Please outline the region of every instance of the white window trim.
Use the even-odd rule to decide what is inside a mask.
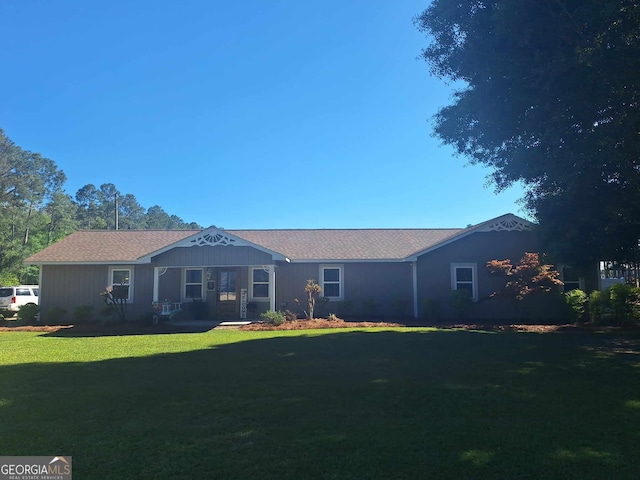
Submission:
[[[127,304],[130,304],[134,302],[134,266],[110,266],[108,270],[108,274],[107,285],[112,288],[113,284],[113,272],[116,271],[125,271],[125,270],[129,272],[129,282],[128,297],[126,301]]]
[[[201,280],[200,284],[201,290],[201,300],[204,301],[206,300],[206,277],[204,269],[196,267],[186,267],[182,269],[182,278],[181,301],[184,302],[191,302],[195,299],[186,297],[186,288],[187,284],[186,280],[187,274],[185,273],[189,270],[201,270]],[[189,283],[189,285],[197,285],[198,283]]]
[[[474,302],[478,302],[478,291],[477,268],[477,263],[451,263],[451,287],[452,291],[457,290],[457,279],[456,272],[457,268],[472,268],[472,299]]]
[[[320,297],[324,297],[324,269],[339,269],[339,282],[337,282],[339,286],[339,297],[325,297],[333,301],[340,301],[344,299],[344,268],[342,264],[324,264],[319,266],[319,284],[322,290],[320,293]],[[326,282],[329,283],[337,283],[335,282]]]
[[[558,265],[558,269],[560,276],[559,275],[560,280],[564,283],[564,269],[567,268],[573,268],[569,265],[563,264]],[[584,291],[584,277],[579,275],[578,280],[578,289]],[[561,290],[564,294],[565,292],[565,286],[563,285],[561,286]],[[569,280],[569,282],[573,283],[577,283],[575,281]]]
[[[253,272],[256,270],[265,270],[265,267],[249,267],[249,301],[258,302],[269,302],[271,296],[270,275],[268,270],[267,273],[269,274],[267,282],[253,282]],[[268,284],[268,293],[267,297],[253,297],[254,291],[254,284]]]

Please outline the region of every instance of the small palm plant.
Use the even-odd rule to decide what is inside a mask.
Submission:
[[[305,288],[305,292],[307,295],[308,311],[304,311],[306,317],[310,320],[314,318],[314,311],[316,300],[322,290],[320,286],[316,282],[314,279],[308,279]],[[296,298],[294,299],[295,303],[299,305],[300,301]]]

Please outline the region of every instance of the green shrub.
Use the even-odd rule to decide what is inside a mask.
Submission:
[[[469,291],[461,289],[462,290],[454,290],[451,292],[450,303],[451,308],[453,313],[456,318],[463,318],[472,305],[473,301]]]
[[[194,301],[191,303],[187,304],[187,308],[190,315],[191,319],[196,320],[204,320],[208,318],[208,308],[206,303],[202,301]]]
[[[411,305],[411,301],[404,297],[400,296],[395,296],[391,298],[390,305],[392,311],[395,317],[402,319],[406,317],[410,309]]]
[[[605,312],[610,306],[610,289],[608,288],[602,291],[596,290],[589,295],[588,306],[589,317],[591,321],[596,322],[602,321]]]
[[[112,305],[108,304],[101,308],[99,313],[100,315],[99,320],[102,325],[110,325],[116,323],[117,315],[116,311]]]
[[[18,320],[27,323],[34,323],[37,319],[39,311],[39,307],[34,304],[27,304],[20,307],[17,314]]]
[[[72,315],[74,323],[77,324],[87,323],[91,323],[93,319],[93,307],[89,305],[82,305],[75,308]]]
[[[137,324],[144,326],[149,326],[153,324],[154,322],[154,313],[152,312],[148,312],[141,314],[137,319]]]
[[[341,300],[336,303],[336,305],[337,313],[343,317],[347,317],[351,315],[353,312],[353,302],[350,300]]]
[[[327,314],[329,303],[331,302],[330,298],[321,296],[323,297],[317,297],[314,312],[318,318],[323,318]]]
[[[280,311],[275,311],[269,310],[259,315],[265,322],[276,326],[280,325],[285,322],[285,317],[284,313]]]
[[[587,299],[587,295],[583,290],[575,289],[568,292],[564,293],[564,297],[565,301],[570,308],[572,316],[574,321],[580,321],[584,318]]]
[[[379,305],[375,298],[368,298],[363,301],[363,313],[369,317],[376,316],[377,311],[378,313]]]
[[[440,303],[438,300],[430,298],[424,298],[421,303],[422,311],[421,311],[423,319],[439,319],[441,315],[440,308]]]
[[[640,294],[640,290],[627,284],[616,284],[610,287],[610,300],[617,321],[622,324],[631,322],[637,316],[638,305],[637,305]]]
[[[65,308],[59,307],[52,307],[46,311],[45,322],[50,325],[60,325],[64,323],[64,319],[67,312]]]

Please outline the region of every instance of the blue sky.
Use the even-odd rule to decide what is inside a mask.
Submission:
[[[523,192],[518,186],[496,196],[492,187],[485,187],[488,170],[469,165],[431,135],[430,117],[450,101],[451,88],[429,74],[428,66],[417,58],[428,40],[413,26],[412,19],[428,6],[428,0],[326,0],[318,2],[287,0],[204,1],[126,0],[3,0],[0,4],[0,41],[3,46],[0,113],[0,127],[18,145],[51,158],[67,175],[66,191],[73,196],[85,184],[114,183],[122,194],[132,193],[145,208],[157,205],[187,221],[229,228],[459,227],[474,224],[508,212],[524,215],[518,202]]]

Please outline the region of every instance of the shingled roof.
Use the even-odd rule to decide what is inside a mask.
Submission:
[[[133,263],[143,256],[184,239],[199,232],[191,230],[81,230],[73,233],[63,239],[26,259],[25,263],[37,264],[42,263]]]
[[[459,233],[463,229],[313,229],[309,230],[224,230],[224,232],[283,255],[293,261],[321,260],[401,260],[416,252],[433,246]],[[92,230],[88,231],[77,231],[62,240],[27,258],[25,262],[30,264],[53,263],[134,263],[143,257],[167,248],[191,236],[199,235],[200,231],[188,230]]]
[[[214,227],[203,230],[100,230],[78,231],[26,259],[24,263],[33,264],[60,263],[67,264],[116,263],[148,263],[152,256],[180,245],[185,246],[208,244],[206,238],[230,236],[237,239],[228,238],[230,245],[240,239],[237,245],[247,243],[261,250],[269,252],[276,257],[285,258],[293,262],[318,261],[414,261],[420,255],[477,232],[523,230],[529,229],[534,224],[512,214],[506,214],[482,223],[462,229],[458,228],[438,229],[294,229],[272,230],[221,230]]]
[[[461,229],[331,229],[314,229],[312,230],[231,230],[227,232],[250,242],[281,253],[293,261],[330,260],[401,260],[416,252],[437,244],[461,231]]]

